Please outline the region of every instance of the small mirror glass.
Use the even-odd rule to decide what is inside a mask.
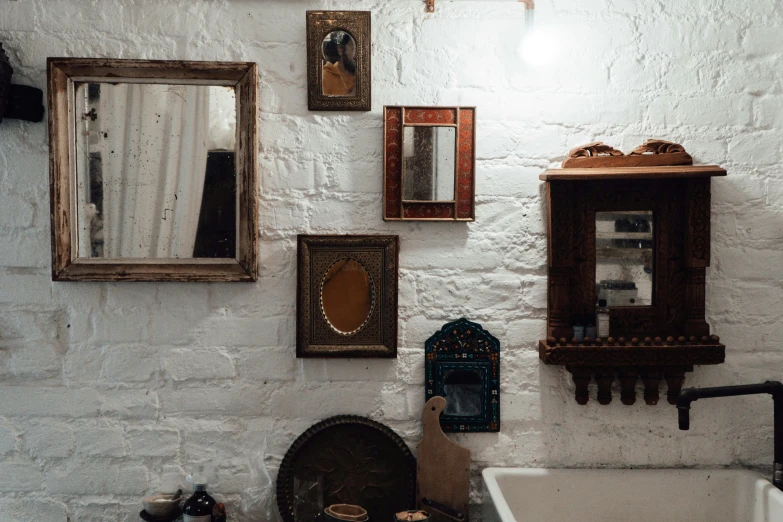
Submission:
[[[182,85],[154,83],[75,83],[76,129],[76,188],[79,257],[151,259],[170,258],[235,258],[237,250],[237,179],[235,165],[236,128],[237,124],[235,88],[230,86]]]
[[[608,307],[649,306],[653,304],[653,280],[654,270],[653,211],[629,211],[627,212],[596,212],[596,294],[599,299],[606,299]]]
[[[372,278],[363,265],[355,259],[345,258],[334,262],[324,276],[321,289],[321,300],[322,310],[329,324],[339,333],[348,335],[355,333],[361,329],[371,314],[374,302],[374,292]]]
[[[455,195],[456,137],[456,127],[405,126],[403,130],[404,168],[404,182],[403,199],[410,201],[454,201]]]
[[[322,91],[324,95],[333,96],[356,96],[356,56],[357,46],[353,36],[348,31],[331,31],[325,38],[322,45],[323,62],[322,67]]]
[[[446,375],[443,388],[447,404],[443,412],[445,415],[470,417],[474,417],[482,415],[482,384],[481,377],[478,372],[467,370],[453,370]]]

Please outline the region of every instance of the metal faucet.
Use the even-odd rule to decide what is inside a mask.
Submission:
[[[703,398],[723,397],[758,394],[771,394],[774,402],[774,446],[773,485],[779,489],[783,490],[783,383],[776,381],[768,381],[759,384],[714,387],[706,388],[690,388],[682,390],[678,396],[676,404],[678,409],[680,430],[689,430],[689,412],[691,402]]]

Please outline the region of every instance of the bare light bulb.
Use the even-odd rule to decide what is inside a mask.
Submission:
[[[536,68],[542,68],[554,63],[560,53],[561,47],[561,43],[556,30],[551,27],[533,27],[526,30],[525,34],[518,47],[517,52],[520,58],[527,64]]]

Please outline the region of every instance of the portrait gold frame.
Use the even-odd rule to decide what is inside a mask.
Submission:
[[[296,357],[301,358],[313,357],[396,358],[397,352],[399,236],[379,235],[298,235],[297,295],[297,338]],[[323,311],[321,300],[321,291],[324,275],[333,262],[343,258],[354,258],[362,264],[373,281],[374,304],[366,321],[360,328],[349,334],[337,332],[330,324]]]
[[[307,67],[308,89],[308,106],[310,111],[371,111],[371,56],[372,52],[371,31],[371,13],[367,11],[307,11]],[[353,37],[356,43],[356,92],[354,96],[332,96],[323,94],[322,67],[322,44],[327,34],[339,30],[346,31]]]

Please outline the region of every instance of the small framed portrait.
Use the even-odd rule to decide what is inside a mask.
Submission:
[[[308,106],[311,111],[335,110],[340,111],[371,111],[371,15],[369,11],[307,11]]]
[[[371,235],[324,236],[298,235],[297,323],[297,357],[367,357],[394,358],[397,354],[397,292],[399,237]]]

